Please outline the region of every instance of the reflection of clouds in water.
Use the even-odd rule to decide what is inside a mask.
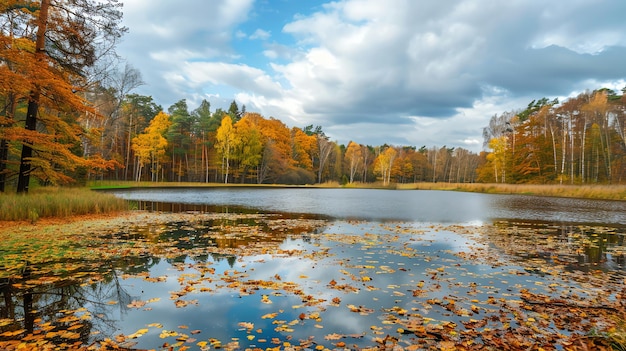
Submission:
[[[523,268],[511,266],[491,266],[489,262],[467,260],[454,254],[468,251],[470,246],[484,246],[470,236],[482,226],[482,221],[473,221],[468,225],[444,225],[434,222],[392,222],[336,221],[328,224],[320,234],[311,234],[310,241],[295,235],[281,243],[276,253],[247,256],[239,256],[231,268],[225,259],[208,265],[216,270],[212,283],[201,282],[196,288],[211,287],[213,292],[194,291],[185,296],[185,300],[197,299],[199,304],[177,309],[166,291],[177,291],[183,287],[176,279],[188,273],[197,274],[197,270],[185,262],[183,270],[164,262],[152,267],[151,276],[168,275],[167,281],[160,283],[149,283],[136,278],[126,281],[134,292],[143,290],[141,300],[162,295],[162,301],[147,305],[152,311],[134,311],[124,317],[125,333],[133,332],[147,320],[163,322],[165,328],[175,328],[181,324],[203,331],[202,338],[216,337],[226,342],[234,337],[239,338],[241,345],[247,347],[246,333],[237,323],[250,322],[263,331],[254,335],[258,338],[280,337],[283,341],[288,334],[294,340],[305,340],[312,336],[318,344],[328,345],[335,342],[323,339],[328,334],[364,335],[364,337],[342,339],[348,347],[354,344],[361,346],[372,345],[372,338],[377,337],[376,328],[382,328],[381,333],[394,335],[399,325],[387,325],[382,322],[390,315],[405,320],[411,317],[389,311],[395,307],[438,321],[460,321],[467,319],[444,309],[442,305],[427,303],[428,299],[443,299],[452,295],[459,309],[471,310],[470,298],[484,302],[490,296],[497,296],[514,286],[525,286],[550,279],[543,276],[516,275]],[[275,287],[259,285],[257,290],[248,289],[251,295],[242,294],[237,286],[231,288],[221,279],[226,269],[230,276],[237,274],[239,283],[261,281],[278,283]],[[288,332],[275,331],[279,319],[283,324],[294,323]],[[307,316],[318,311],[321,321],[299,318],[300,312]],[[293,282],[303,293],[282,289],[287,282]],[[306,295],[325,302],[306,306]],[[352,311],[349,304],[372,312],[365,315]],[[159,347],[142,340],[138,347],[150,348]],[[277,312],[276,318],[262,319],[261,315]],[[342,300],[338,307],[330,303],[336,296]],[[262,303],[263,294],[270,296],[271,304]],[[340,290],[345,285],[359,291]],[[332,279],[337,283],[335,288],[328,285]],[[413,291],[419,288],[423,293],[413,295]]]

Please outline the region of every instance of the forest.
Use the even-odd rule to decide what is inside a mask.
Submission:
[[[81,3],[44,0],[31,2],[1,1],[0,9],[0,193],[15,188],[18,193],[26,193],[32,180],[43,185],[73,183],[82,184],[89,180],[277,184],[354,183],[379,183],[383,185],[415,182],[577,184],[617,184],[626,182],[626,88],[619,93],[609,89],[588,91],[562,101],[545,98],[530,102],[527,107],[494,115],[483,129],[484,151],[478,154],[462,148],[445,146],[365,145],[356,140],[342,146],[325,135],[323,126],[287,126],[280,118],[247,111],[234,100],[227,111],[219,108],[212,111],[210,102],[204,99],[196,109],[190,110],[185,98],[165,109],[150,97],[132,93],[143,84],[140,71],[127,63],[122,65],[114,53],[115,45],[126,29],[119,25],[122,15],[118,1],[108,1],[96,6],[89,2]]]

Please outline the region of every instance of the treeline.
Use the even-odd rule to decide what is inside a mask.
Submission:
[[[481,166],[477,168],[478,175],[477,180],[481,182],[559,184],[617,184],[626,182],[626,87],[620,95],[607,88],[580,94],[561,103],[557,100],[544,99],[533,101],[523,110],[503,113],[492,117],[488,126],[484,128],[484,140],[491,152],[481,154]]]
[[[122,166],[106,171],[101,170],[92,176],[102,179],[149,181],[306,184],[329,182],[351,183],[360,182],[404,183],[426,181],[474,182],[480,156],[461,148],[435,148],[384,145],[380,146],[363,145],[353,141],[346,145],[340,145],[326,136],[321,126],[289,127],[275,117],[266,118],[258,113],[248,113],[233,100],[228,110],[211,110],[210,102],[204,100],[197,109],[189,111],[186,100],[181,100],[163,111],[149,97],[129,94],[120,105],[119,119],[101,126],[103,138],[96,143],[91,140],[85,146],[86,154],[101,153],[103,158],[112,159]]]

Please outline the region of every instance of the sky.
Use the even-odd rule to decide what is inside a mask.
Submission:
[[[233,100],[248,111],[279,119],[289,127],[321,126],[327,136],[342,145],[352,141],[368,145],[460,147],[476,152],[483,150],[482,130],[495,114],[522,109],[532,101],[545,97],[564,99],[582,92],[606,87],[620,92],[626,85],[626,0],[442,0],[337,0],[123,0],[124,24],[129,30],[117,48],[118,54],[141,73],[144,84],[132,92],[150,96],[165,109],[184,98],[192,111],[205,99],[210,102],[212,111],[218,108],[227,109]]]

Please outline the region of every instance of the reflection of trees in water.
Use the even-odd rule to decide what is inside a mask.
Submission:
[[[237,213],[231,214],[225,213],[223,217],[211,218],[191,222],[180,221],[163,224],[146,224],[129,228],[127,232],[110,236],[124,240],[144,240],[150,243],[162,245],[166,244],[171,248],[176,248],[180,255],[168,255],[165,261],[173,265],[184,263],[188,258],[199,263],[204,263],[210,258],[217,262],[226,259],[231,267],[236,263],[236,257],[231,253],[214,253],[215,249],[231,249],[254,246],[268,243],[278,245],[290,237],[297,235],[306,242],[310,242],[312,234],[322,232],[326,222],[313,217],[309,218],[305,215],[281,214]],[[202,250],[207,248],[214,248],[211,250]],[[187,209],[188,205],[181,208]]]
[[[586,271],[590,269],[599,269],[607,271],[625,269],[626,255],[623,250],[625,234],[620,233],[621,228],[564,223],[550,223],[538,221],[515,222],[502,220],[495,223],[497,235],[492,237],[493,242],[506,249],[508,253],[525,258],[540,257],[558,264],[564,264],[570,269]],[[613,250],[617,248],[623,249]]]
[[[72,279],[62,279],[50,284],[39,284],[30,286],[29,279],[36,279],[32,273],[32,269],[27,266],[22,275],[22,279],[7,282],[2,289],[4,303],[2,317],[12,319],[13,322],[0,328],[0,332],[25,330],[25,333],[31,335],[18,334],[12,338],[36,340],[45,336],[48,342],[59,345],[63,343],[72,344],[76,342],[87,343],[95,324],[113,326],[114,324],[108,317],[108,313],[94,313],[88,318],[82,318],[76,313],[82,307],[90,304],[94,306],[104,306],[107,301],[99,289],[89,285],[83,285],[84,281]],[[100,283],[94,285],[103,286],[106,284]],[[117,295],[124,295],[121,290]],[[106,311],[103,307],[100,311]],[[11,338],[2,338],[6,340]]]
[[[166,224],[149,224],[128,228],[124,231],[103,237],[117,242],[138,244],[138,250],[129,250],[130,256],[122,257],[110,262],[96,262],[80,261],[80,268],[62,272],[63,277],[49,267],[77,266],[75,261],[50,262],[36,267],[30,267],[19,276],[8,279],[0,279],[0,319],[9,319],[13,322],[0,324],[0,334],[9,331],[16,331],[13,336],[0,337],[0,341],[13,340],[41,339],[45,337],[47,341],[58,345],[62,343],[72,344],[76,343],[87,344],[97,339],[112,338],[117,330],[118,318],[127,313],[133,298],[123,287],[120,278],[123,274],[136,275],[149,271],[163,260],[173,265],[190,260],[200,263],[226,261],[231,268],[235,266],[238,257],[230,249],[240,247],[264,247],[268,244],[278,246],[289,237],[299,236],[306,241],[324,225],[324,221],[308,220],[302,217],[286,215],[238,214],[190,222],[174,222]]]
[[[50,343],[58,345],[65,343],[70,344],[78,343],[87,344],[91,342],[92,335],[97,334],[96,338],[112,337],[117,329],[115,311],[118,307],[120,316],[128,311],[127,305],[132,302],[132,297],[124,288],[119,277],[119,273],[134,274],[147,271],[161,260],[151,257],[129,257],[104,265],[93,264],[99,267],[97,270],[68,273],[66,278],[59,278],[38,274],[37,267],[26,266],[20,277],[0,280],[0,292],[3,298],[0,307],[0,319],[10,319],[14,322],[0,327],[0,332],[25,330],[27,335],[23,333],[10,337],[0,337],[0,341],[12,339],[23,340],[45,338]],[[82,268],[91,266],[86,261]]]

